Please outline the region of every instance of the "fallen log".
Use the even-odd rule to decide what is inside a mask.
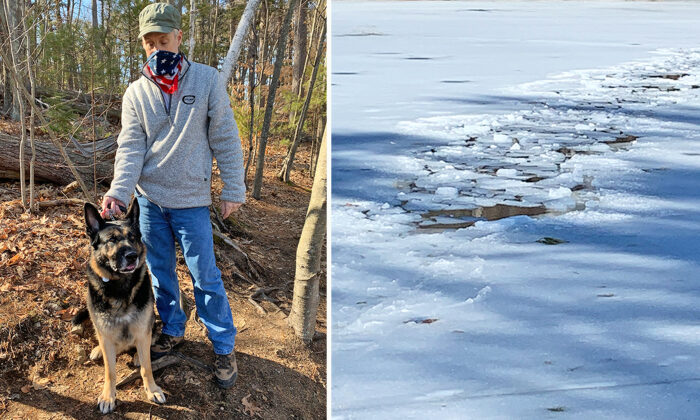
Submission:
[[[273,291],[280,290],[280,287],[270,287],[266,288],[258,287],[248,298],[248,300],[257,310],[261,315],[265,315],[268,313],[255,300],[259,298],[268,302],[276,309],[275,313],[282,312],[282,309],[276,304],[277,300],[268,296],[267,294]]]
[[[88,105],[92,102],[91,94],[78,91],[68,90],[60,90],[41,87],[37,87],[36,91],[37,97],[43,98],[52,97],[60,97],[64,99],[82,103]],[[95,93],[94,96],[95,102],[99,104],[112,103],[120,103],[122,98],[121,95],[100,93]]]
[[[59,90],[43,88],[39,87],[36,92],[36,99],[42,103],[46,107],[50,106],[46,102],[50,101],[50,98],[60,98],[63,105],[72,109],[81,115],[86,115],[92,111],[92,99],[90,95],[91,94],[67,90]],[[107,118],[109,122],[116,124],[120,123],[121,111],[121,96],[95,93],[94,98],[95,114]]]
[[[36,150],[35,179],[40,182],[49,182],[61,185],[69,184],[76,179],[69,168],[59,150],[52,142],[37,140],[35,142]],[[19,179],[19,138],[0,132],[0,178],[11,179]],[[111,137],[96,141],[96,158],[95,173],[98,184],[108,184],[111,180],[113,175],[114,153],[116,149],[116,140]],[[91,152],[93,144],[82,144],[80,149],[68,141],[64,146],[65,151],[68,155],[83,179],[88,183],[92,185],[93,175],[93,158]],[[27,164],[24,171],[28,173],[29,168]]]
[[[44,208],[54,206],[77,205],[82,206],[85,202],[84,200],[72,198],[63,199],[49,200],[36,202],[39,208]]]

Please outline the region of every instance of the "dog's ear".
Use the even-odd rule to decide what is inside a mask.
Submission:
[[[131,226],[138,232],[140,232],[139,225],[139,219],[140,209],[139,204],[135,196],[131,199],[126,215],[126,220],[128,220]]]
[[[99,231],[104,228],[106,224],[104,220],[100,215],[99,210],[92,203],[86,202],[84,206],[84,213],[86,225],[86,231],[91,240],[91,242],[94,246]]]

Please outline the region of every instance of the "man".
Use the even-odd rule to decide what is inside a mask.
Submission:
[[[225,388],[233,386],[237,376],[234,345],[236,331],[220,272],[216,265],[208,206],[212,203],[211,192],[212,157],[216,157],[224,187],[220,197],[222,215],[225,219],[245,201],[242,152],[238,132],[224,84],[215,68],[189,61],[178,52],[182,39],[180,14],[173,6],[165,3],[156,3],[144,7],[139,16],[139,37],[148,59],[142,70],[142,76],[127,88],[122,101],[122,129],[118,138],[113,182],[103,201],[101,214],[105,217],[120,216],[133,191],[141,207],[140,226],[147,249],[147,263],[151,274],[157,309],[163,323],[162,332],[151,350],[153,359],[163,356],[182,343],[185,330],[186,317],[179,303],[180,293],[176,270],[175,240],[180,244],[194,285],[194,293],[198,315],[207,329],[215,354],[215,375],[218,386]]]

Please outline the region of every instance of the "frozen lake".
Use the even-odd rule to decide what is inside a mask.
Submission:
[[[335,2],[332,6],[332,413],[334,418],[630,418],[698,418],[700,327],[698,278],[700,215],[700,52],[700,3],[684,2]],[[546,215],[506,217],[511,208],[531,209],[522,213]]]

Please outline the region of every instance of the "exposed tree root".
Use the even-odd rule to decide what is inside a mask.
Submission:
[[[155,372],[164,368],[171,365],[178,363],[181,359],[171,353],[158,359],[152,362],[152,371]],[[120,387],[126,384],[131,382],[136,379],[141,377],[140,368],[139,368],[132,371],[129,375],[122,379],[117,383],[116,387]]]
[[[266,288],[258,287],[247,299],[258,311],[260,313],[264,315],[267,313],[262,306],[257,303],[256,298],[259,299],[264,300],[268,302],[275,307],[276,311],[275,313],[279,312],[283,312],[281,308],[277,304],[278,300],[270,297],[266,294],[276,290],[280,290],[280,287],[270,287]]]

